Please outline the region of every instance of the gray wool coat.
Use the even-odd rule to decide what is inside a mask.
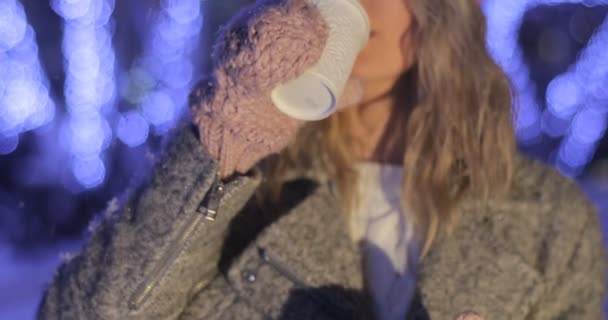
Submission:
[[[283,203],[273,212],[261,212],[248,200],[262,179],[257,169],[226,183],[215,222],[204,218],[210,202],[205,200],[213,183],[217,165],[208,155],[190,129],[185,129],[176,139],[148,187],[120,211],[98,227],[80,253],[60,267],[45,293],[38,312],[38,319],[183,319],[370,319],[369,306],[362,280],[360,251],[352,242],[331,184],[302,176],[289,181]],[[410,309],[409,319],[451,320],[463,312],[472,311],[489,320],[603,319],[602,304],[604,294],[606,262],[597,215],[575,184],[563,178],[553,170],[521,156],[518,161],[512,195],[507,200],[483,204],[469,199],[462,204],[463,216],[452,236],[439,238],[418,270],[418,293]]]

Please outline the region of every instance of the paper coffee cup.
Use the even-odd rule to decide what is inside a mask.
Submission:
[[[370,27],[369,18],[358,0],[309,0],[312,4],[316,5],[329,27],[329,35],[324,49],[318,63],[297,78],[276,87],[271,93],[271,99],[277,108],[292,118],[308,121],[320,120],[327,117],[336,111],[337,101],[340,97],[349,78],[355,61],[359,53],[364,47],[369,39]]]

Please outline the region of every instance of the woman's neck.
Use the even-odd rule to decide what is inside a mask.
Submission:
[[[364,102],[360,105],[343,111],[349,136],[353,139],[354,153],[358,160],[361,160],[402,165],[406,147],[406,126],[410,113],[416,105],[414,83],[416,73],[408,72],[401,77],[388,83],[381,83],[365,84]]]
[[[401,165],[403,162],[403,157],[405,150],[405,144],[404,123],[395,120],[397,108],[396,109],[393,97],[387,96],[385,98],[344,111],[349,135],[354,139],[354,153],[358,160],[372,161],[375,162],[396,164]]]

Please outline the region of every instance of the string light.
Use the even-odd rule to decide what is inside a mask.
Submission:
[[[604,22],[583,50],[577,62],[564,74],[558,76],[549,83],[546,95],[546,109],[542,110],[536,96],[536,87],[529,75],[530,71],[523,60],[523,54],[517,43],[518,31],[526,11],[532,7],[540,5],[554,5],[568,3],[582,3],[587,6],[608,5],[608,0],[588,0],[584,1],[564,0],[523,0],[515,1],[485,0],[484,7],[488,20],[488,49],[494,58],[510,77],[518,96],[519,107],[515,125],[518,138],[522,145],[533,145],[542,139],[543,134],[553,138],[564,137],[557,153],[555,164],[562,173],[573,176],[579,174],[595,152],[597,143],[606,131],[606,111],[608,107],[608,90],[604,87],[608,80],[608,63],[605,54],[608,50],[608,21]]]
[[[114,7],[114,0],[53,0],[53,8],[64,20],[63,50],[66,76],[64,91],[69,116],[64,120],[60,137],[63,145],[72,156],[72,173],[77,180],[84,188],[92,188],[101,184],[105,177],[105,165],[101,158],[112,137],[110,126],[105,116],[111,114],[115,107],[115,86],[114,65],[115,57],[111,41],[112,37],[109,23]]]
[[[563,172],[576,174],[581,171],[584,166],[592,157],[599,141],[603,136],[607,127],[608,95],[608,88],[604,87],[608,82],[608,66],[606,53],[608,52],[608,19],[598,29],[589,41],[587,47],[583,49],[577,62],[571,66],[567,72],[557,77],[550,83],[547,98],[550,111],[556,114],[563,114],[576,107],[578,111],[573,117],[569,131],[565,133],[566,139],[561,145],[557,165]],[[557,84],[562,82],[569,83],[572,88],[574,98],[570,99],[564,94],[558,90]],[[570,154],[569,149],[575,149],[577,154]],[[577,144],[577,147],[572,147],[571,144]]]
[[[55,116],[55,104],[49,97],[49,88],[48,81],[38,59],[38,49],[35,39],[35,34],[32,28],[27,22],[22,5],[14,0],[5,0],[0,3],[0,154],[9,154],[17,148],[20,134],[27,131],[38,128],[50,122]]]
[[[173,127],[183,112],[192,82],[195,67],[192,61],[192,54],[197,47],[202,26],[201,3],[197,0],[161,0],[162,9],[155,18],[152,31],[145,44],[144,54],[135,63],[128,74],[130,78],[128,84],[143,91],[134,92],[122,89],[124,98],[138,105],[138,114],[129,113],[128,118],[133,121],[137,121],[138,125],[127,130],[123,127],[118,133],[118,137],[126,144],[130,146],[136,146],[146,141],[142,139],[132,137],[142,137],[148,134],[149,126],[153,128],[156,134],[163,134],[169,129]],[[141,118],[146,120],[148,126],[142,125]]]

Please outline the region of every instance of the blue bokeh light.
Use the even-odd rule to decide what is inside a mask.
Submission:
[[[73,117],[70,118],[67,125],[67,132],[69,144],[69,149],[72,154],[79,157],[91,157],[100,154],[106,148],[111,137],[111,134],[107,120],[98,114],[91,113],[85,115]]]
[[[67,69],[67,73],[78,80],[85,82],[91,82],[100,76],[100,63],[101,65],[100,57],[94,47],[87,46],[85,47],[79,48],[71,52],[67,57],[68,64]]]
[[[163,91],[155,91],[157,92],[150,93],[144,100],[142,105],[143,115],[151,124],[157,126],[165,124],[170,121],[174,119],[175,106],[174,102],[167,92]]]
[[[17,147],[19,142],[19,136],[17,135],[6,136],[0,135],[0,155],[5,155],[9,154],[14,151]]]
[[[193,78],[193,65],[188,61],[173,61],[167,63],[164,69],[164,77],[162,80],[165,85],[170,88],[175,89],[186,88],[191,82]]]
[[[4,153],[12,152],[16,149],[20,133],[40,127],[50,122],[55,117],[55,105],[49,97],[48,81],[40,65],[38,58],[38,50],[33,29],[28,25],[22,5],[14,0],[7,0],[0,3],[0,134],[5,138],[10,137],[10,147],[3,148]]]
[[[61,131],[61,140],[64,147],[77,160],[73,163],[72,172],[84,188],[92,188],[103,182],[105,174],[105,167],[101,158],[112,137],[110,125],[105,117],[115,112],[115,58],[112,42],[110,19],[114,6],[114,0],[55,0],[52,7],[64,20],[64,36],[62,46],[66,68],[66,77],[64,91],[69,118]]]
[[[182,24],[186,24],[191,22],[201,17],[200,10],[200,2],[197,0],[161,0],[161,5],[167,13],[169,17],[178,23]]]
[[[543,133],[550,137],[555,138],[561,137],[570,129],[571,119],[567,118],[562,118],[554,113],[545,110],[542,114],[541,119],[541,129]]]
[[[580,107],[583,97],[583,91],[578,82],[571,77],[564,76],[563,75],[557,77],[551,81],[547,89],[547,106],[549,111],[556,116],[563,118],[572,116]]]
[[[86,15],[90,8],[91,4],[91,0],[54,0],[53,3],[53,9],[60,15],[65,19],[76,19],[81,18]]]
[[[564,93],[557,91],[552,92],[548,99],[552,99],[555,111],[573,109],[573,105],[578,105],[577,113],[572,124],[572,130],[562,143],[559,155],[563,158],[563,162],[575,168],[584,166],[593,156],[597,144],[604,134],[607,120],[605,112],[598,112],[599,108],[606,109],[605,105],[597,105],[596,97],[601,89],[597,86],[589,86],[590,83],[605,83],[608,79],[608,64],[605,56],[608,51],[608,18],[598,29],[589,41],[588,45],[582,51],[577,62],[565,73],[554,79],[550,85],[557,81],[568,82],[574,90],[563,89]],[[573,96],[568,98],[568,92]],[[576,143],[581,144],[575,147]]]
[[[20,3],[13,0],[3,0],[0,4],[0,52],[5,52],[12,49],[22,41],[25,35],[27,24],[25,17],[25,15]]]
[[[533,6],[569,3],[581,3],[587,6],[604,5],[608,4],[608,0],[521,0],[517,1],[485,0],[482,4],[488,20],[488,50],[497,62],[509,76],[517,93],[519,106],[515,126],[519,142],[524,145],[532,145],[542,140],[544,135],[553,138],[564,137],[554,162],[559,170],[568,175],[577,175],[594,154],[596,146],[606,129],[606,113],[592,111],[601,108],[608,109],[608,60],[605,55],[608,50],[608,18],[597,30],[581,53],[579,59],[567,72],[556,77],[549,83],[546,94],[546,110],[542,111],[542,103],[536,99],[536,88],[529,76],[529,70],[523,59],[522,51],[518,44],[517,37],[524,13]]]
[[[176,123],[185,108],[185,98],[192,83],[193,75],[196,69],[192,61],[194,51],[197,47],[198,39],[201,31],[203,19],[200,9],[200,2],[193,0],[161,0],[162,10],[156,18],[152,28],[152,32],[145,45],[146,51],[131,69],[138,72],[131,72],[131,82],[135,83],[135,88],[146,88],[145,92],[135,95],[140,102],[139,106],[142,114],[149,123],[154,126],[155,133],[163,134]]]
[[[571,167],[576,170],[582,167],[589,161],[593,154],[595,148],[595,144],[591,143],[586,143],[577,139],[577,136],[571,135],[565,138],[560,147],[558,155],[559,157],[558,161],[563,163]]]
[[[145,118],[135,111],[130,111],[120,116],[118,122],[116,131],[117,133],[117,137],[125,144],[130,147],[136,147],[141,145],[146,142],[149,134],[149,126]]]
[[[93,156],[91,157],[75,157],[72,165],[74,175],[78,182],[84,187],[89,188],[93,188],[103,183],[106,174],[106,170],[104,162],[98,157]]]
[[[593,144],[599,141],[604,136],[608,123],[607,110],[602,110],[590,108],[586,108],[578,113],[574,119],[572,125],[572,135],[579,141],[586,144]]]

